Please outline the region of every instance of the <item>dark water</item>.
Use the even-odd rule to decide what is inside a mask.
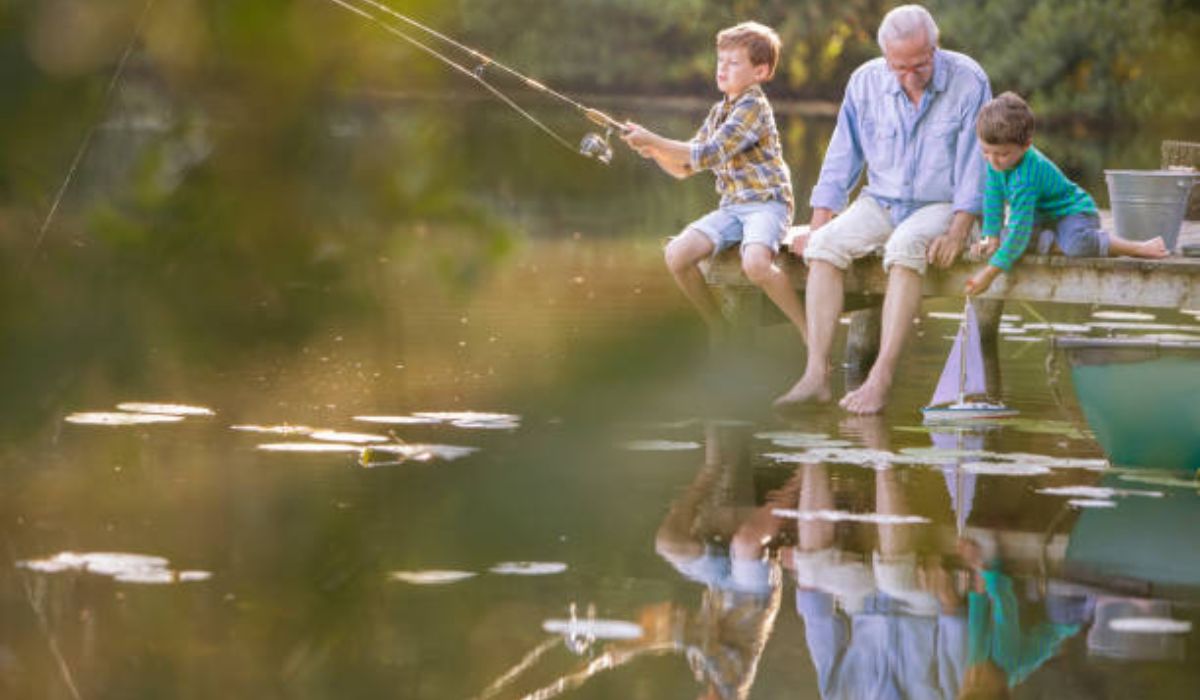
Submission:
[[[919,420],[956,323],[924,313],[887,414],[862,420],[826,407],[784,420],[768,404],[798,376],[803,354],[790,328],[764,327],[753,348],[715,355],[659,263],[660,241],[712,205],[711,181],[673,182],[621,149],[609,169],[579,159],[496,110],[475,105],[452,114],[404,105],[391,111],[349,110],[332,116],[314,142],[321,156],[298,192],[289,173],[229,168],[232,138],[217,126],[178,180],[155,181],[162,205],[127,195],[143,149],[179,145],[181,135],[114,130],[91,159],[67,214],[22,277],[14,265],[7,286],[26,295],[5,307],[3,488],[0,492],[0,696],[18,698],[333,697],[376,698],[950,697],[997,679],[1018,697],[1195,697],[1195,631],[1120,632],[1113,619],[1195,621],[1200,558],[1194,535],[1200,499],[1192,476],[1108,468],[1061,371],[1047,366],[1045,331],[1036,326],[1001,340],[1005,397],[1020,419],[969,433],[931,433]],[[410,451],[275,452],[261,444],[317,440],[231,429],[242,425],[306,427],[375,434]],[[213,411],[170,423],[124,426],[78,424],[67,418],[133,401],[183,403]],[[787,118],[784,130],[799,192],[810,188],[830,123]],[[1009,306],[1013,325],[1093,322],[1091,308]],[[506,414],[493,420],[367,423],[354,417],[468,411]],[[1043,488],[1114,487],[1108,507],[1076,506]],[[643,122],[683,133],[697,115],[643,116]],[[639,638],[606,639],[604,620],[639,624]],[[1195,333],[1192,316],[1159,311],[1155,322]],[[579,620],[571,639],[544,630],[547,621],[571,619]],[[933,300],[924,312],[959,312],[958,300]],[[452,460],[425,444],[475,448]],[[93,554],[123,553],[165,558],[131,562]],[[844,513],[902,519],[855,522]],[[1111,157],[1098,147],[1079,162]]]

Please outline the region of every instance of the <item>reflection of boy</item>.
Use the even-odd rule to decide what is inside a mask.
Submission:
[[[1124,255],[1147,258],[1160,258],[1169,254],[1161,237],[1146,241],[1128,241],[1101,230],[1095,202],[1089,194],[1062,174],[1057,166],[1032,145],[1034,115],[1026,103],[1014,93],[1006,92],[983,106],[978,116],[977,133],[987,168],[983,207],[982,241],[973,250],[977,255],[991,255],[988,265],[966,283],[967,294],[983,293],[1001,272],[1008,272],[1025,251],[1037,224],[1049,224],[1053,230],[1043,231],[1035,245],[1039,254],[1047,254],[1053,243],[1068,256],[1099,257]],[[1010,206],[1005,236],[1001,239],[1001,222],[1006,202]]]
[[[631,122],[622,138],[644,157],[652,158],[664,171],[680,179],[706,169],[714,172],[720,207],[690,224],[666,246],[665,259],[679,286],[711,328],[720,329],[725,325],[720,309],[705,282],[698,263],[718,252],[740,243],[743,271],[784,313],[803,336],[805,327],[804,308],[786,274],[773,261],[791,222],[794,208],[790,171],[785,163],[773,112],[760,84],[772,78],[779,58],[781,44],[775,31],[759,23],[747,22],[721,31],[717,36],[717,86],[726,96],[714,105],[704,123],[689,142],[667,139]]]
[[[968,668],[965,689],[982,697],[989,694],[984,692],[1002,675],[1006,688],[1015,687],[1057,653],[1063,642],[1079,632],[1082,626],[1076,622],[1066,623],[1045,621],[1023,631],[1018,603],[1011,578],[998,569],[995,562],[984,562],[978,546],[973,540],[959,542],[963,558],[975,571],[975,584],[968,596]],[[1003,688],[996,688],[989,695],[1004,697]]]

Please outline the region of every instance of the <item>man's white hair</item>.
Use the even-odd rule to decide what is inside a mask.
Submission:
[[[909,4],[896,7],[886,14],[878,30],[877,39],[881,50],[886,51],[887,45],[898,40],[908,39],[923,34],[928,41],[929,47],[937,46],[939,35],[939,31],[936,23],[931,15],[923,6],[915,4]]]

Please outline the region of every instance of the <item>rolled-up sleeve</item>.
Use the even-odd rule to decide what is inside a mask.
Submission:
[[[977,116],[983,105],[991,99],[991,88],[986,82],[981,85],[978,97],[962,122],[958,135],[955,165],[955,188],[953,200],[953,211],[960,211],[979,215],[982,209],[984,182],[986,170],[978,140],[976,129]]]
[[[762,104],[757,100],[750,98],[740,100],[733,108],[728,118],[716,129],[709,133],[698,133],[690,143],[690,167],[697,171],[714,167],[726,162],[735,155],[747,149],[757,141],[759,132],[756,127],[762,115]]]
[[[857,134],[857,112],[849,89],[839,111],[836,125],[824,158],[818,181],[812,192],[810,204],[814,208],[824,208],[839,212],[846,207],[850,192],[860,177],[864,164],[864,154]]]

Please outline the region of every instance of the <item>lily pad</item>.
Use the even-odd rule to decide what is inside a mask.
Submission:
[[[1091,317],[1099,319],[1125,321],[1152,321],[1157,318],[1154,314],[1143,312],[1120,311],[1110,310],[1101,310],[1093,313]]]
[[[363,422],[394,425],[427,425],[439,423],[440,419],[429,417],[407,415],[403,416],[364,415],[362,416],[354,416],[352,420]]]
[[[1033,463],[1007,462],[975,461],[962,464],[961,469],[968,473],[984,475],[1007,476],[1036,476],[1050,473],[1050,469],[1043,464]]]
[[[258,445],[256,449],[277,452],[325,453],[348,452],[357,453],[364,449],[359,445],[344,443],[320,442],[287,442],[283,443],[267,443]]]
[[[315,429],[306,426],[282,424],[280,425],[238,425],[230,426],[230,429],[238,431],[247,432],[287,436],[292,435],[310,435]]]
[[[644,634],[643,628],[635,623],[617,620],[593,619],[550,619],[543,622],[543,630],[549,633],[572,637],[585,637],[604,640],[631,640],[640,639]]]
[[[1150,634],[1187,634],[1193,629],[1191,621],[1154,617],[1125,617],[1109,620],[1109,626],[1111,630],[1131,633]]]
[[[118,410],[129,412],[183,416],[213,416],[216,412],[206,407],[168,403],[123,402],[117,405]]]
[[[477,576],[475,572],[452,570],[423,570],[421,571],[393,571],[389,573],[389,579],[416,585],[443,585],[457,582]]]
[[[370,468],[399,464],[409,460],[421,462],[436,460],[450,461],[465,457],[478,451],[476,447],[430,444],[406,444],[371,445],[363,448],[360,453],[360,463],[363,467]],[[376,459],[380,455],[394,457],[391,461]]]
[[[58,573],[66,571],[76,571],[109,577],[121,583],[154,584],[158,585],[202,581],[211,578],[212,574],[206,571],[175,571],[168,568],[169,560],[160,556],[115,552],[62,552],[46,558],[16,562],[18,567],[42,573]]]
[[[553,575],[565,572],[568,568],[567,564],[560,562],[513,561],[499,563],[490,568],[491,573],[503,575],[536,576]]]
[[[165,423],[175,423],[184,420],[184,416],[146,413],[122,412],[82,412],[69,415],[63,420],[69,423],[81,425],[114,426],[124,426]]]
[[[326,442],[359,444],[382,443],[389,442],[390,438],[381,435],[362,433],[347,432],[328,430],[318,430],[310,434],[309,437],[315,440]]]
[[[844,522],[854,522],[884,525],[919,524],[931,523],[931,519],[920,516],[876,513],[853,513],[844,511],[826,510],[818,510],[804,511],[780,508],[771,510],[772,514],[778,517],[809,521]]]
[[[701,443],[690,441],[652,440],[635,440],[620,444],[623,449],[634,451],[682,451],[699,449],[703,447]]]

